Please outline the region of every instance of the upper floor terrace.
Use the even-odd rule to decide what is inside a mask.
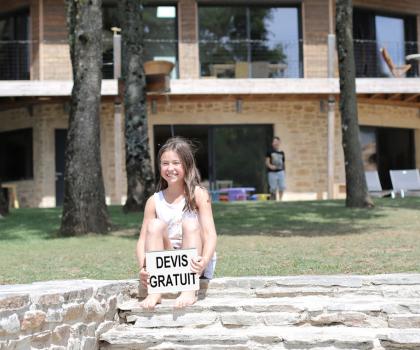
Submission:
[[[198,91],[190,80],[199,80],[201,85],[207,87],[202,93],[219,93],[222,85],[224,93],[234,93],[240,86],[243,93],[254,93],[259,90],[274,93],[297,93],[301,92],[322,93],[330,88],[330,78],[337,78],[337,66],[334,48],[329,51],[328,35],[331,31],[333,16],[329,16],[331,0],[299,0],[294,2],[274,1],[233,1],[229,2],[181,0],[165,3],[160,1],[149,1],[144,9],[145,60],[165,59],[173,62],[175,66],[172,76],[172,93],[188,93],[188,85],[191,92]],[[23,80],[27,81],[72,80],[68,45],[64,2],[57,0],[8,0],[0,4],[0,80]],[[387,0],[377,1],[354,1],[354,42],[357,78],[372,78],[357,86],[365,86],[365,93],[378,94],[377,87],[381,85],[376,79],[385,80],[393,75],[380,52],[381,48],[386,48],[395,66],[412,65],[401,77],[416,79],[419,75],[419,61],[407,61],[405,56],[419,52],[420,3],[414,0],[408,0],[404,7]],[[103,15],[103,73],[104,79],[114,79],[114,52],[112,27],[120,27],[116,10],[116,1],[105,0]],[[404,84],[384,83],[395,88],[391,93],[403,93]],[[420,82],[415,79],[409,86],[418,86],[420,92]],[[331,60],[333,69],[327,69]],[[216,79],[219,83],[207,82]]]

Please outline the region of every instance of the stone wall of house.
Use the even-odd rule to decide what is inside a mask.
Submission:
[[[252,97],[242,99],[242,112],[236,113],[236,100],[229,97],[210,98],[206,97],[187,98],[175,97],[157,100],[157,112],[153,114],[149,108],[148,125],[150,146],[152,150],[154,142],[153,127],[157,125],[183,124],[190,125],[259,124],[271,124],[274,128],[274,134],[280,136],[287,161],[287,188],[285,199],[320,199],[326,197],[327,185],[327,111],[322,106],[320,100],[307,98],[303,99],[295,98],[284,99],[262,96],[257,99]],[[34,179],[16,182],[20,204],[24,207],[48,207],[55,206],[55,153],[54,130],[67,128],[67,116],[63,103],[36,105],[31,112],[25,108],[0,112],[0,131],[32,127],[34,140]],[[117,139],[115,133],[114,104],[104,102],[101,109],[101,154],[107,204],[120,204],[124,201],[126,189],[123,118],[120,121],[120,134]],[[359,103],[359,119],[361,125],[413,129],[415,133],[416,166],[420,168],[420,120],[417,108],[363,103]],[[340,118],[337,105],[335,136],[335,171],[334,182],[337,186],[345,182],[343,153],[341,143]]]
[[[69,47],[66,40],[58,40],[56,41],[46,42],[42,45],[43,61],[43,73],[42,80],[72,80],[72,70]]]
[[[100,335],[119,323],[117,311],[117,304],[136,296],[138,292],[138,281],[132,280],[122,281],[72,280],[67,281],[60,281],[40,282],[27,285],[10,285],[0,286],[0,349],[49,349],[60,350],[71,349],[92,350],[98,348],[98,339]]]
[[[329,23],[328,19],[329,7],[329,2],[324,0],[311,0],[302,2],[302,26],[304,77],[307,78],[327,78],[328,58],[328,45],[327,38],[329,31]]]
[[[199,78],[199,73],[200,69],[199,64],[199,54],[198,35],[197,31],[198,25],[198,8],[195,0],[180,0],[178,7],[178,18],[179,16],[178,33],[179,43],[178,45],[179,75],[181,79],[195,79]]]
[[[274,133],[282,138],[282,146],[286,154],[287,164],[287,188],[286,199],[313,198],[325,198],[327,174],[327,111],[322,108],[320,100],[312,99],[270,99],[259,97],[260,101],[255,98],[243,99],[242,113],[235,113],[235,99],[221,98],[214,100],[207,99],[187,101],[160,100],[157,105],[158,114],[149,114],[149,137],[153,143],[153,125],[164,124],[168,125],[173,124],[270,124],[274,125]],[[418,154],[420,123],[417,108],[359,103],[359,114],[360,124],[373,126],[407,128],[416,130],[416,149]],[[334,182],[338,184],[345,182],[343,153],[341,143],[340,117],[337,104],[336,114],[335,143],[335,175]],[[417,155],[417,166],[420,166],[419,158]]]
[[[286,154],[287,174],[287,191],[284,199],[316,199],[325,198],[327,186],[327,110],[322,108],[320,100],[308,98],[300,99],[285,99],[262,96],[256,98],[243,98],[241,114],[235,111],[235,99],[227,97],[220,97],[216,99],[204,98],[187,99],[175,98],[158,100],[156,114],[149,113],[149,136],[153,145],[153,126],[161,124],[165,125],[176,124],[270,124],[274,125],[274,133],[282,138],[282,146]],[[420,167],[419,149],[420,141],[420,121],[417,108],[365,103],[359,103],[359,117],[360,125],[414,129],[417,160],[417,167]],[[340,116],[337,103],[336,107],[335,136],[335,174],[334,181],[337,186],[345,182],[344,161],[341,140]]]
[[[66,103],[47,103],[34,106],[31,110],[27,108],[12,109],[0,112],[0,132],[26,128],[33,128],[33,179],[12,182],[17,185],[18,198],[21,207],[52,207],[56,205],[55,198],[55,129],[64,129],[68,127]],[[121,203],[121,199],[117,200],[115,196],[115,189],[114,134],[114,107],[112,103],[103,103],[101,109],[101,156],[106,198],[108,204],[115,203]]]
[[[301,198],[312,199],[322,198],[327,187],[326,179],[327,165],[326,145],[327,121],[326,112],[321,111],[319,100],[300,100],[275,99],[267,100],[263,97],[248,100],[244,98],[242,104],[242,113],[235,113],[235,99],[219,98],[215,100],[189,101],[163,100],[157,105],[158,114],[149,114],[149,136],[153,143],[153,125],[160,124],[211,124],[272,124],[274,128],[274,134],[279,136],[282,140],[282,146],[286,154],[287,180],[287,192],[284,199],[297,199]],[[336,169],[336,182],[343,182],[342,159],[342,153],[339,141],[339,127],[337,130],[336,152],[337,156]]]

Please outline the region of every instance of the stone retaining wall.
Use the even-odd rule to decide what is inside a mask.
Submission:
[[[138,281],[134,280],[118,281],[74,280],[72,281],[56,281],[35,283],[28,285],[14,285],[0,286],[0,350],[11,349],[17,350],[32,349],[72,349],[89,350],[98,348],[98,337],[118,323],[117,304],[125,301],[138,294]]]

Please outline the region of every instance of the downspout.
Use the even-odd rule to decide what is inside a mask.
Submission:
[[[334,199],[334,174],[335,152],[334,153],[335,143],[335,96],[331,94],[328,97],[327,135],[327,182],[328,186],[327,191],[327,199]],[[328,79],[334,78],[335,60],[335,47],[334,18],[333,0],[329,0],[329,23],[328,46]]]

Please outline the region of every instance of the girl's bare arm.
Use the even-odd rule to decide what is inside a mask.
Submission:
[[[195,190],[195,198],[198,209],[199,219],[202,231],[203,231],[203,242],[202,257],[203,263],[204,269],[211,259],[215,251],[217,239],[217,237],[212,211],[211,202],[209,194],[206,190],[202,188],[197,186]]]
[[[155,207],[155,203],[152,195],[147,201],[145,207],[143,221],[140,232],[139,237],[136,248],[136,254],[140,271],[144,267],[145,263],[145,243],[147,226],[152,219],[156,218]]]

